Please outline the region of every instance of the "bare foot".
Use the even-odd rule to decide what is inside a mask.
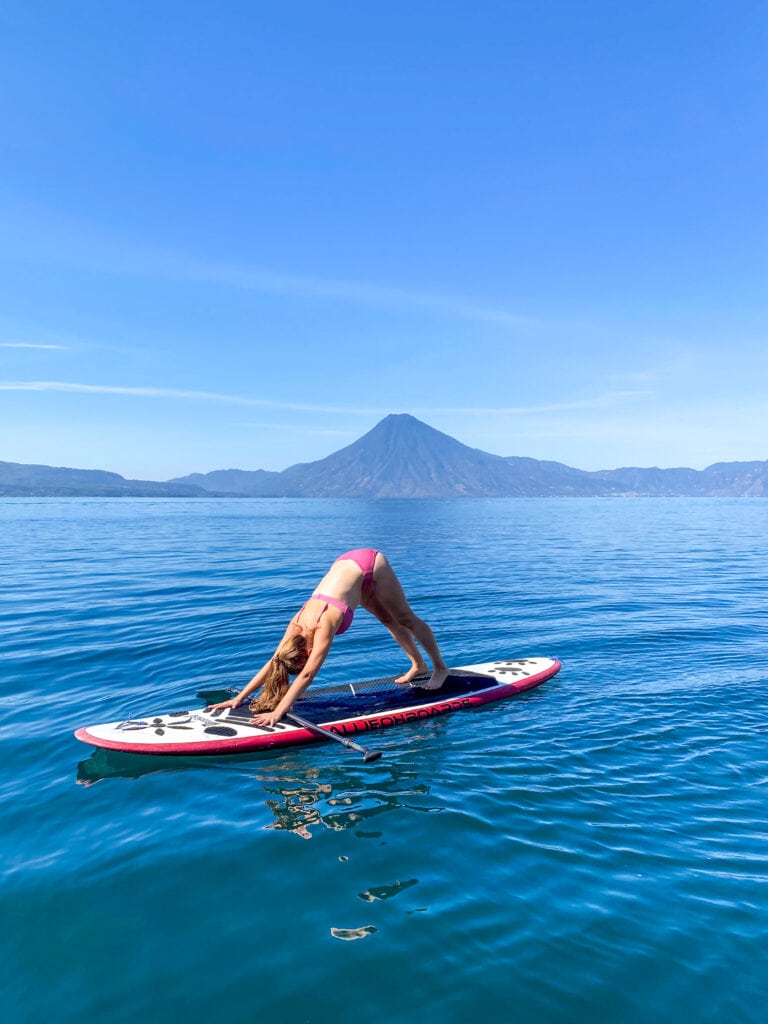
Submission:
[[[435,690],[441,688],[449,673],[449,669],[446,667],[434,669],[428,681],[422,684],[422,688],[428,690]]]
[[[426,674],[428,670],[426,663],[419,664],[421,665],[412,666],[410,670],[395,679],[395,683],[400,684],[406,684],[408,683],[417,676]]]

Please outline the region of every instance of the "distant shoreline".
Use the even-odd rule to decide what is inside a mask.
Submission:
[[[76,494],[36,494],[32,493],[6,494],[0,493],[0,501],[29,499],[54,501],[90,499],[107,501],[111,500],[216,501],[313,501],[358,502],[371,501],[380,502],[403,501],[411,502],[426,501],[453,501],[457,502],[518,500],[523,501],[559,500],[568,501],[599,500],[621,501],[650,500],[764,500],[768,495],[740,494],[638,494],[623,493],[607,494],[495,495],[401,496],[373,496],[355,495],[347,496],[299,495],[295,496],[281,495],[210,494],[188,495],[138,494],[127,493],[113,494],[95,494],[85,492]]]
[[[87,497],[329,499],[433,499],[574,497],[768,497],[768,461],[716,463],[704,469],[625,467],[613,470],[585,471],[556,462],[520,456],[499,456],[470,447],[408,414],[390,414],[355,442],[315,462],[295,464],[282,471],[228,469],[193,474],[164,481],[127,479],[114,472],[0,462],[0,497]]]

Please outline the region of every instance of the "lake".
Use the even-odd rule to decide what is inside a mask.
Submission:
[[[522,1024],[762,1023],[768,991],[764,954],[768,928],[768,501],[756,499],[552,499],[411,501],[7,499],[0,501],[0,583],[2,919],[0,974],[6,1019],[16,1024],[103,1022],[269,1024],[438,1020],[458,1024],[493,1017]],[[285,626],[339,552],[362,546],[380,547],[389,557],[415,610],[429,622],[452,665],[541,654],[563,660],[558,677],[513,700],[371,735],[384,757],[370,766],[336,744],[236,758],[140,758],[95,751],[72,738],[77,726],[200,705],[199,691],[243,685],[272,652]],[[406,666],[387,631],[361,610],[349,632],[338,638],[315,687],[393,674]]]

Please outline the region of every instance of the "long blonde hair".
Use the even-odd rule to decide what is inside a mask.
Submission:
[[[288,690],[290,683],[289,676],[300,674],[306,664],[309,656],[306,639],[300,632],[286,640],[281,644],[272,660],[268,674],[259,697],[249,703],[250,710],[257,712],[274,710]]]

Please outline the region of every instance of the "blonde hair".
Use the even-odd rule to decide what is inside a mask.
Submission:
[[[299,633],[283,641],[272,660],[268,674],[259,697],[251,701],[249,705],[250,710],[257,712],[274,710],[289,688],[290,682],[289,676],[299,674],[306,665],[309,655],[306,638]]]

